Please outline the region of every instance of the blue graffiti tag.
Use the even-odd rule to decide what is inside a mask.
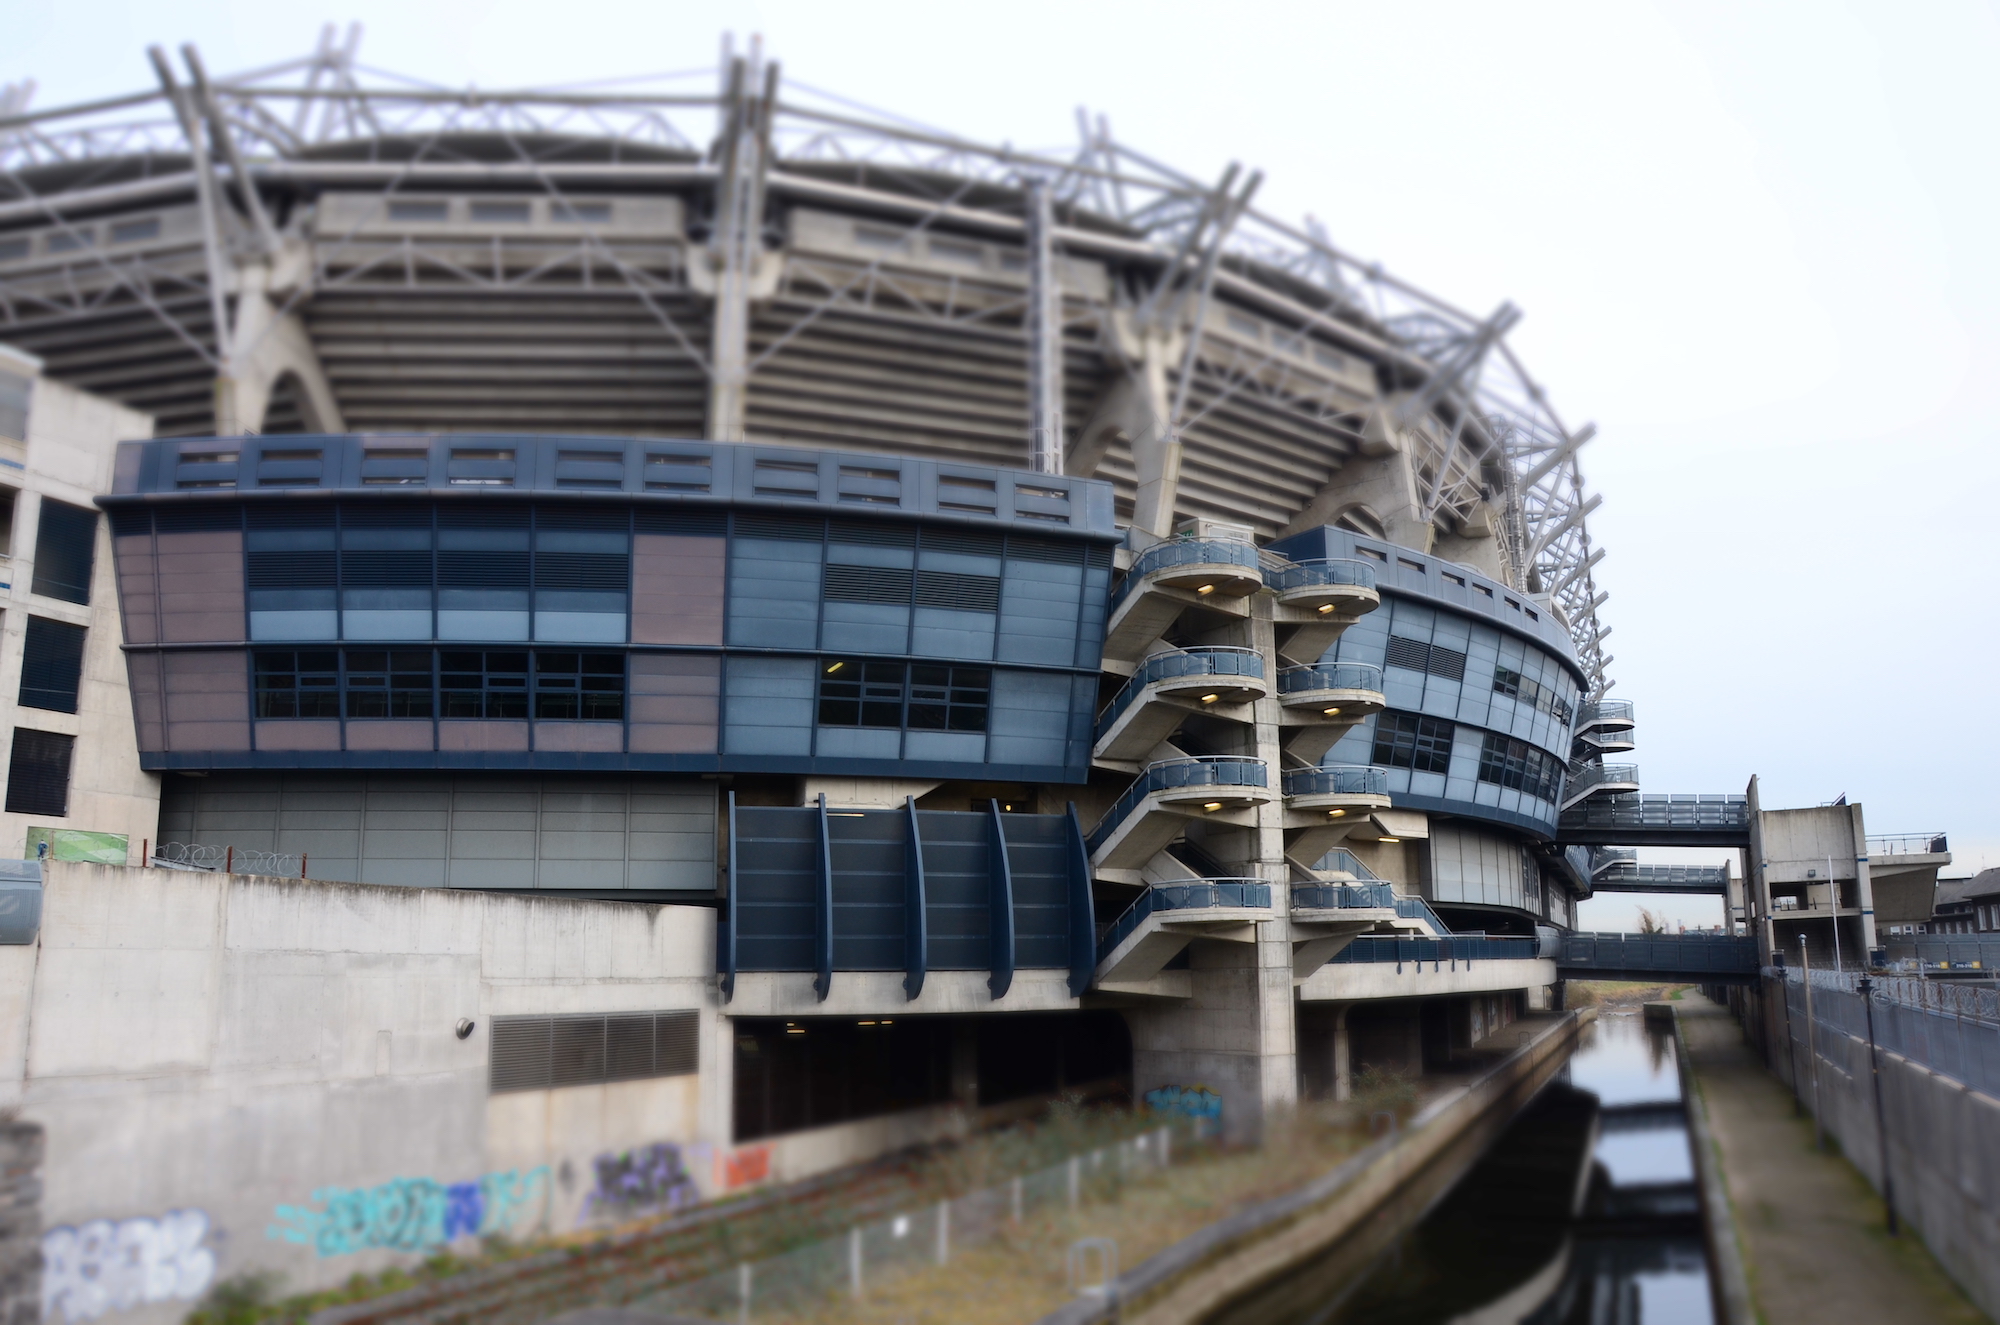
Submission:
[[[529,1170],[487,1174],[478,1180],[445,1185],[428,1178],[398,1178],[373,1188],[320,1188],[311,1197],[322,1209],[280,1204],[266,1233],[269,1239],[313,1246],[321,1257],[339,1256],[374,1248],[419,1252],[467,1236],[511,1232],[526,1207],[546,1196],[549,1171],[545,1165]]]
[[[1222,1115],[1222,1097],[1208,1089],[1205,1085],[1198,1084],[1190,1087],[1168,1086],[1146,1092],[1143,1098],[1147,1108],[1154,1112],[1180,1115],[1204,1124],[1211,1122],[1219,1126]]]
[[[679,1148],[670,1143],[659,1143],[627,1151],[602,1153],[593,1161],[597,1184],[586,1200],[583,1218],[587,1220],[598,1217],[629,1218],[643,1214],[675,1210],[700,1201],[699,1192],[685,1169]]]

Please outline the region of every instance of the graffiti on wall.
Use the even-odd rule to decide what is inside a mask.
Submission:
[[[1146,1092],[1143,1098],[1147,1109],[1153,1112],[1180,1116],[1195,1120],[1199,1126],[1220,1126],[1222,1115],[1222,1097],[1201,1083],[1189,1087],[1167,1086]]]
[[[739,1148],[731,1154],[717,1156],[717,1166],[719,1170],[719,1186],[728,1191],[765,1181],[770,1177],[771,1147],[766,1144]]]
[[[215,1256],[205,1244],[211,1227],[203,1210],[171,1210],[158,1218],[104,1219],[50,1229],[42,1237],[42,1321],[93,1321],[109,1312],[127,1310],[147,1304],[200,1298],[214,1278]]]
[[[593,1163],[597,1183],[584,1202],[583,1219],[627,1219],[642,1215],[677,1210],[698,1202],[701,1196],[686,1168],[680,1148],[664,1142],[620,1152],[598,1154]]]
[[[370,1188],[320,1188],[311,1195],[321,1208],[279,1205],[266,1235],[269,1239],[312,1246],[321,1257],[346,1255],[369,1249],[421,1251],[444,1245],[460,1237],[512,1232],[530,1211],[538,1215],[547,1194],[549,1171],[546,1165],[530,1169],[488,1174],[474,1181],[446,1184],[425,1178],[401,1178]]]

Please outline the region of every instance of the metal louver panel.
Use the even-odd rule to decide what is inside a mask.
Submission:
[[[1389,639],[1385,657],[1385,665],[1423,671],[1427,669],[1430,648],[1428,644],[1393,634]]]
[[[599,1016],[562,1016],[554,1019],[551,1052],[550,1084],[555,1087],[594,1084],[606,1081],[606,1017]]]
[[[546,1088],[550,1085],[551,1049],[553,1020],[547,1017],[506,1017],[493,1019],[489,1041],[489,1091],[494,1094]]]
[[[613,1015],[606,1018],[605,1081],[642,1079],[654,1075],[654,1015],[647,1013]]]
[[[661,1077],[693,1074],[698,1071],[699,1015],[695,1010],[655,1013],[655,1058],[654,1075]]]
[[[248,583],[250,588],[285,588],[332,587],[336,584],[334,556],[324,551],[253,551],[248,554]]]
[[[509,588],[526,588],[528,584],[528,554],[523,551],[440,551],[437,555],[437,579],[440,587]]]
[[[536,585],[541,588],[624,592],[629,581],[629,558],[622,553],[537,552],[535,563]]]
[[[912,590],[912,571],[906,568],[877,567],[839,564],[830,564],[825,567],[823,594],[825,601],[877,604],[908,605]]]
[[[430,587],[432,575],[431,554],[427,551],[349,551],[341,553],[341,571],[342,583],[349,586],[415,586]]]
[[[1466,653],[1441,646],[1433,645],[1430,650],[1427,671],[1444,679],[1463,680],[1466,658]]]
[[[998,577],[951,572],[919,570],[916,579],[916,603],[921,606],[988,612],[998,612],[1000,594],[1000,581]]]

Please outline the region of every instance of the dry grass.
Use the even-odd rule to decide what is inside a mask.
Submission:
[[[956,1252],[949,1265],[907,1270],[869,1284],[860,1302],[841,1293],[783,1315],[759,1311],[759,1320],[844,1325],[1022,1325],[1052,1311],[1074,1296],[1067,1281],[1067,1249],[1080,1238],[1107,1237],[1116,1240],[1120,1268],[1126,1270],[1246,1205],[1287,1192],[1331,1169],[1366,1143],[1369,1115],[1386,1108],[1405,1120],[1418,1104],[1416,1086],[1406,1079],[1382,1074],[1358,1080],[1355,1100],[1339,1105],[1313,1105],[1267,1129],[1266,1144],[1256,1149],[1205,1149],[1182,1154],[1171,1169],[1139,1173],[1114,1197],[1071,1210],[1040,1211],[981,1246]]]

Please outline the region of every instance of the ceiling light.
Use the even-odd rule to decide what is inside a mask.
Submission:
[[[1204,804],[1203,808],[1207,811],[1215,811],[1223,808],[1223,802],[1217,801],[1212,801]]]
[[[1215,586],[1211,584],[1199,586],[1196,592],[1200,595],[1207,595],[1214,592]]]
[[[838,671],[844,666],[844,662],[835,662],[826,668],[827,675]]]
[[[1331,613],[1334,609],[1334,604],[1328,604],[1318,607],[1317,612],[1322,615]]]
[[[1347,810],[1337,808],[1329,810],[1329,816],[1336,818],[1346,816]]]
[[[873,1026],[877,1024],[874,1020],[865,1020],[857,1023],[860,1026]]]
[[[1400,844],[1401,838],[1385,836],[1378,839],[1381,842],[1387,844]]]
[[[789,1028],[785,1033],[789,1035],[802,1035],[807,1034],[805,1030],[801,1028]]]
[[[1341,711],[1339,707],[1330,707],[1323,709],[1323,714],[1329,716],[1338,715]]]
[[[1201,702],[1205,704],[1216,702],[1219,698],[1219,693],[1212,693],[1201,696]]]

